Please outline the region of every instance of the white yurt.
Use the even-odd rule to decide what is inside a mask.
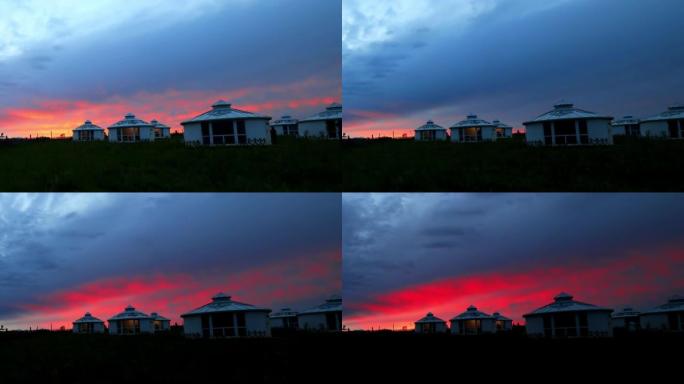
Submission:
[[[184,332],[186,336],[210,338],[257,336],[270,336],[269,315],[271,309],[256,306],[249,304],[233,301],[231,297],[221,292],[212,297],[212,302],[181,315],[184,321]]]
[[[620,311],[616,312],[611,315],[611,325],[614,330],[618,329],[630,331],[634,331],[640,329],[640,312],[635,310],[630,307],[626,307]]]
[[[129,113],[123,119],[108,127],[109,134],[108,136],[110,142],[130,142],[153,141],[155,138],[153,125],[137,118],[134,114]]]
[[[429,311],[426,316],[422,318],[415,322],[415,333],[427,333],[431,334],[436,333],[447,333],[448,329],[445,321],[435,316]]]
[[[150,317],[152,317],[152,321],[153,327],[155,332],[162,331],[168,331],[170,328],[170,319],[167,318],[160,315],[156,312],[152,312],[151,314],[150,312]]]
[[[109,324],[109,333],[116,335],[131,335],[154,332],[153,317],[137,310],[133,306],[128,305],[123,312],[119,313],[108,320]]]
[[[154,126],[154,135],[155,139],[162,139],[169,138],[171,134],[170,131],[170,127],[162,123],[155,119],[154,119],[150,121],[150,124]]]
[[[669,299],[667,303],[641,313],[640,318],[641,329],[653,330],[684,331],[684,297],[676,295]]]
[[[465,312],[461,313],[450,320],[451,325],[450,328],[452,334],[465,335],[474,335],[486,333],[492,333],[496,332],[496,319],[490,315],[480,311],[475,306],[470,305]]]
[[[495,139],[507,138],[511,138],[513,133],[513,127],[500,121],[501,120],[493,120],[492,123],[496,127],[495,130]]]
[[[276,134],[280,136],[292,136],[296,137],[299,136],[299,132],[298,128],[299,122],[298,120],[289,115],[285,115],[271,123],[271,127],[274,129]]]
[[[621,118],[617,119],[612,122],[612,132],[613,136],[641,137],[640,124],[640,120],[633,116],[629,115]]]
[[[300,329],[316,331],[338,331],[342,330],[342,297],[338,295],[333,295],[322,304],[301,312],[298,315],[298,324]]]
[[[450,127],[451,142],[462,143],[467,143],[487,141],[491,141],[496,139],[496,125],[480,118],[474,114],[469,115],[463,120],[456,123]]]
[[[495,321],[495,328],[497,332],[509,331],[512,330],[513,321],[509,318],[502,315],[498,312],[495,312],[491,315],[494,317]]]
[[[334,103],[326,108],[326,110],[299,121],[299,136],[332,139],[341,139],[342,131],[342,104]]]
[[[84,316],[78,319],[71,324],[73,324],[72,329],[73,333],[86,334],[100,333],[104,333],[105,329],[104,322],[98,318],[94,317],[87,311]]]
[[[281,309],[277,312],[273,313],[269,316],[270,318],[270,325],[272,329],[276,328],[287,329],[298,329],[298,324],[297,317],[298,313],[290,308],[286,307]]]
[[[104,129],[98,126],[93,124],[90,120],[86,120],[83,125],[78,127],[73,130],[72,139],[74,141],[101,141],[105,139]]]
[[[611,317],[612,309],[601,307],[591,304],[575,301],[572,295],[562,292],[554,297],[554,302],[523,315],[526,321],[526,328],[528,336],[563,337],[600,336],[612,336]]]
[[[182,122],[184,129],[184,139],[186,143],[211,146],[256,145],[270,145],[271,141],[269,121],[271,117],[233,108],[231,104],[220,99],[212,105],[212,109],[192,119]]]
[[[444,128],[436,124],[430,119],[427,123],[419,127],[415,131],[415,141],[444,141],[448,139],[447,130]]]
[[[668,110],[657,115],[646,118],[641,121],[641,132],[642,136],[647,136],[657,138],[661,138],[680,139],[684,138],[684,105],[679,105],[668,108]]]
[[[613,117],[594,113],[577,108],[572,104],[565,103],[555,105],[553,110],[545,113],[533,120],[523,123],[526,128],[527,144],[552,146],[557,145],[605,145],[613,143],[611,124]]]

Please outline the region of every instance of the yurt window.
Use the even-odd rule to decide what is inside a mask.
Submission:
[[[631,136],[638,137],[641,135],[640,130],[640,126],[637,124],[631,124],[625,126],[625,135],[627,136]]]
[[[92,140],[93,132],[91,131],[81,131],[80,134],[80,140],[86,141],[90,141]]]
[[[575,313],[572,312],[568,313],[559,313],[555,315],[554,319],[556,336],[577,336],[576,320]]]
[[[245,121],[243,120],[238,120],[236,121],[237,131],[237,136],[238,144],[246,144],[247,140],[246,133],[245,125]]]
[[[159,128],[155,128],[154,131],[155,138],[160,138],[162,135],[161,131],[163,130]]]
[[[217,121],[212,124],[213,141],[214,145],[219,144],[223,145],[228,144],[235,144],[235,138],[233,130],[232,121]]]
[[[206,145],[210,145],[211,143],[211,139],[209,123],[207,122],[202,122],[201,125],[201,129],[203,144]]]
[[[577,315],[579,322],[579,326],[580,336],[588,336],[588,317],[586,312],[581,312],[577,314]]]
[[[556,144],[565,145],[573,144],[577,144],[577,140],[575,124],[575,120],[560,120],[555,123],[555,134]]]
[[[245,315],[244,313],[236,313],[238,337],[239,336],[245,336],[247,335],[247,331]]]
[[[327,328],[330,330],[337,330],[338,328],[337,316],[335,312],[329,312],[327,313],[326,314],[326,318]]]
[[[140,321],[137,319],[130,319],[128,320],[122,320],[121,323],[121,333],[126,334],[135,334],[140,333]]]
[[[213,330],[213,337],[230,337],[235,335],[233,313],[217,313],[212,316]]]
[[[122,141],[126,142],[127,141],[139,141],[140,139],[140,133],[139,128],[135,127],[128,127],[122,129]]]
[[[201,320],[203,337],[208,338],[209,338],[211,334],[210,329],[210,316],[208,315],[201,315]]]
[[[326,120],[326,128],[328,136],[328,138],[337,138],[338,126],[337,120]]]
[[[551,124],[550,122],[545,122],[544,121],[543,126],[545,145],[553,145],[553,136]]]
[[[553,335],[552,318],[550,315],[546,315],[544,316],[543,317],[543,321],[544,333],[546,337],[550,337]]]
[[[426,140],[434,140],[435,136],[435,132],[433,131],[422,131],[421,134],[421,139]]]
[[[496,131],[496,136],[497,138],[501,138],[504,137],[505,133],[504,129],[502,128],[497,128]]]
[[[684,320],[684,318],[681,317],[679,313],[673,312],[675,313],[669,313],[668,316],[669,329],[672,330],[679,330],[684,329],[684,324],[682,324],[682,320]]]
[[[679,136],[678,122],[675,120],[668,120],[668,126],[669,134],[671,138],[678,138]]]
[[[580,143],[583,144],[588,144],[589,142],[588,129],[586,120],[580,120],[579,123],[579,127]]]

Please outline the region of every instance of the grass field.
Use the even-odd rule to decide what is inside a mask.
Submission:
[[[409,376],[436,377],[436,382],[452,382],[451,375],[461,380],[470,375],[490,380],[496,378],[533,377],[547,370],[562,375],[564,379],[577,378],[586,380],[586,374],[609,373],[613,379],[646,371],[653,380],[657,373],[670,374],[681,357],[682,335],[637,336],[602,339],[572,339],[560,340],[532,339],[515,332],[508,335],[465,337],[445,335],[420,335],[409,332],[351,332],[328,334],[298,334],[268,338],[213,340],[197,340],[187,339],[177,334],[138,336],[76,335],[67,332],[46,332],[0,332],[0,382],[23,382],[116,383],[132,381],[139,382],[269,382],[287,383],[316,381],[329,383],[340,382],[365,383],[374,378],[378,383],[405,382]]]
[[[118,144],[105,142],[83,143],[74,143],[68,140],[0,141],[0,191],[162,191],[246,191],[250,192],[271,191],[296,191],[317,192],[341,190],[340,164],[340,143],[335,141],[301,140],[280,137],[276,145],[259,147],[187,148],[180,139],[175,138],[170,140],[150,143]]]
[[[517,138],[502,142],[471,144],[454,144],[447,142],[415,142],[411,140],[344,140],[342,147],[343,191],[394,191],[401,192],[424,191],[664,191],[684,191],[684,145],[684,141],[621,140],[612,146],[582,147],[530,147]]]

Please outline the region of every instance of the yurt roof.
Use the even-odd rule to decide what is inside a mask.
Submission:
[[[659,114],[643,119],[642,122],[655,121],[669,120],[674,119],[684,119],[684,105],[673,106],[668,108],[668,110]]]
[[[150,124],[154,126],[155,128],[170,129],[170,127],[158,121],[158,120],[155,119],[150,121]]]
[[[454,317],[450,321],[464,320],[481,319],[493,319],[494,317],[490,315],[480,311],[474,306],[470,305],[466,311]]]
[[[509,318],[502,315],[498,312],[494,312],[492,315],[496,320],[505,321],[511,321],[513,320]]]
[[[156,312],[152,312],[151,314],[150,312],[150,317],[157,321],[169,321],[171,320],[167,318],[160,315]]]
[[[613,313],[610,317],[615,318],[636,317],[640,315],[640,312],[635,310],[631,307],[627,307],[618,312]]]
[[[436,124],[431,120],[430,120],[425,124],[416,129],[416,131],[446,131],[446,129]]]
[[[88,131],[92,130],[99,131],[104,131],[104,129],[98,126],[93,124],[90,120],[86,120],[83,124],[73,130],[76,131]]]
[[[84,316],[74,321],[73,324],[86,323],[105,323],[101,320],[93,316],[88,312],[86,312]]]
[[[625,116],[619,119],[614,120],[612,123],[613,126],[635,125],[636,125],[640,123],[640,119],[637,118],[633,116],[629,115],[630,116]]]
[[[198,122],[218,120],[239,119],[260,119],[271,120],[270,116],[263,115],[234,108],[233,109],[231,104],[223,100],[220,100],[212,105],[212,110],[199,115],[192,119],[181,122],[182,125]]]
[[[490,122],[479,118],[476,114],[471,114],[464,119],[454,124],[449,128],[461,128],[482,127],[491,127],[495,125]]]
[[[271,312],[271,310],[267,308],[257,307],[250,304],[233,301],[231,297],[221,292],[212,297],[212,302],[181,315],[182,317],[212,313],[246,311]]]
[[[499,120],[494,120],[493,119],[492,124],[498,128],[510,129],[514,128],[513,127],[504,123]]]
[[[436,323],[442,323],[446,324],[444,320],[435,316],[430,312],[428,312],[426,316],[422,318],[415,322],[415,324]]]
[[[278,312],[273,313],[268,317],[273,318],[279,318],[296,317],[298,313],[290,308],[283,308],[278,311]]]
[[[326,108],[326,110],[299,121],[302,122],[307,122],[327,120],[333,120],[342,119],[342,114],[343,109],[341,104],[337,103],[333,103]]]
[[[294,125],[298,124],[298,120],[289,115],[285,115],[278,119],[272,122],[271,123],[272,126],[287,125]]]
[[[139,319],[151,319],[151,316],[144,313],[136,310],[132,305],[128,305],[123,312],[120,313],[107,320],[112,321],[118,320]]]
[[[342,297],[338,295],[333,295],[325,301],[325,303],[303,311],[299,313],[300,315],[305,314],[309,314],[331,312],[335,312],[342,311]]]
[[[554,302],[552,303],[537,309],[522,316],[524,317],[547,314],[550,313],[584,311],[599,311],[612,312],[613,310],[608,308],[596,306],[596,305],[580,302],[573,300],[573,296],[564,292],[562,292],[554,297]]]
[[[117,122],[108,127],[111,128],[117,128],[138,127],[151,127],[152,125],[148,123],[143,120],[139,119],[132,113],[128,113],[124,118],[124,119]]]
[[[667,303],[664,304],[643,312],[644,314],[651,313],[678,312],[684,311],[684,297],[678,295],[674,295],[669,299]]]
[[[601,115],[588,111],[577,108],[572,103],[563,103],[561,104],[554,105],[554,109],[539,116],[533,120],[522,123],[526,125],[539,122],[575,119],[602,119],[613,120],[612,116]]]

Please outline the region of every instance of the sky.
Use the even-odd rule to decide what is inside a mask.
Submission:
[[[275,118],[288,114],[301,118],[317,113],[333,101],[341,101],[341,0],[273,0],[265,2],[256,0],[189,0],[181,2],[158,0],[121,1],[117,0],[5,0],[0,3],[0,133],[12,137],[71,135],[71,130],[89,119],[104,128],[120,120],[128,111],[147,121],[156,119],[172,127],[172,132],[181,130],[180,122],[207,111],[216,100],[225,99],[238,108],[270,115]]]
[[[684,194],[343,194],[342,213],[343,294],[345,298],[345,325],[351,329],[414,329],[414,322],[430,312],[446,321],[463,312],[472,304],[485,313],[498,312],[523,324],[523,315],[551,302],[560,291],[570,293],[576,300],[619,310],[628,306],[642,311],[664,303],[675,294],[684,295],[684,216]]]
[[[413,130],[431,119],[446,129],[471,113],[490,121],[498,119],[518,129],[523,127],[522,123],[551,110],[556,103],[569,102],[589,111],[621,117],[626,115],[647,116],[658,114],[674,104],[684,103],[684,49],[679,38],[684,32],[681,16],[684,12],[684,2],[677,0],[548,0],[544,1],[532,0],[344,0],[342,13],[343,91],[345,98],[345,131],[350,137],[413,136]]]
[[[210,302],[213,295],[223,291],[237,301],[278,310],[286,306],[299,311],[322,303],[332,295],[341,293],[341,261],[340,196],[333,194],[0,194],[0,325],[12,329],[71,327],[71,322],[88,312],[105,321],[130,304],[144,313],[156,312],[182,325],[180,315]]]

